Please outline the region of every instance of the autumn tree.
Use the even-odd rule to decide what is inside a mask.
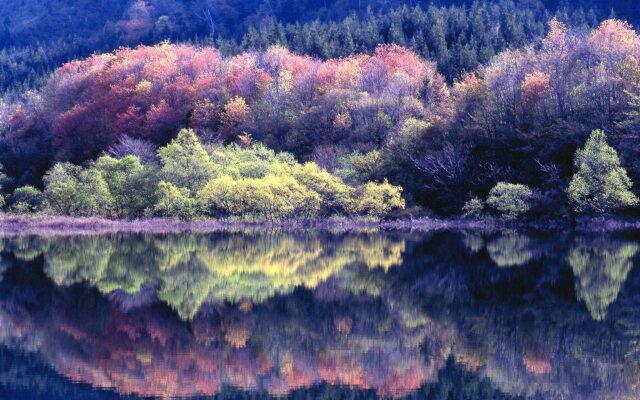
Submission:
[[[220,119],[221,125],[220,129],[224,140],[234,140],[241,134],[251,130],[250,126],[251,118],[251,111],[244,98],[240,97],[235,97],[225,104]]]

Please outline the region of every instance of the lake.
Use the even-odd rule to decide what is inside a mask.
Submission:
[[[438,399],[638,399],[640,390],[640,232],[597,233],[504,231],[432,232],[372,231],[320,231],[238,230],[205,234],[38,236],[0,238],[0,399],[270,398],[319,399],[417,398]]]

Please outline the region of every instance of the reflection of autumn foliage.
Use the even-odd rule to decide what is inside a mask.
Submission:
[[[531,373],[537,375],[543,375],[549,373],[551,369],[551,365],[548,357],[540,357],[539,355],[526,352],[523,358],[523,362],[527,370]]]
[[[37,290],[24,277],[16,287],[9,272],[0,284],[0,341],[38,351],[55,369],[70,378],[127,393],[162,397],[218,394],[224,385],[281,396],[322,383],[374,390],[379,396],[394,397],[412,393],[437,378],[448,358],[505,393],[514,396],[540,396],[544,398],[597,399],[638,398],[637,320],[638,296],[620,291],[618,301],[610,304],[606,323],[594,320],[577,298],[570,302],[565,293],[573,289],[573,279],[550,282],[549,277],[576,272],[575,283],[585,282],[583,276],[611,275],[616,287],[638,283],[628,267],[636,242],[588,237],[527,235],[527,246],[506,246],[531,251],[536,256],[518,268],[484,268],[496,264],[483,246],[468,246],[469,234],[434,233],[423,242],[402,240],[402,267],[383,270],[378,256],[395,252],[362,252],[349,264],[303,290],[278,289],[262,299],[241,296],[231,301],[224,287],[234,285],[237,292],[253,279],[294,279],[309,260],[278,278],[276,265],[290,263],[298,256],[293,243],[312,254],[316,241],[327,238],[312,232],[303,237],[272,231],[270,238],[257,239],[247,232],[241,240],[232,234],[213,235],[203,242],[196,236],[134,237],[110,247],[105,241],[20,238],[0,242],[5,253],[36,264],[47,258],[47,272],[63,286],[48,284]],[[325,242],[321,254],[349,254],[367,243],[396,244],[401,237],[388,232],[387,242],[374,234],[344,235],[334,231],[331,246]],[[208,294],[187,323],[167,306],[192,301],[203,287]],[[176,298],[157,299],[159,282],[153,276],[174,282]],[[227,263],[193,264],[203,254],[215,251],[229,257]],[[473,242],[490,243],[503,236],[479,232]],[[258,260],[273,262],[259,275]],[[223,264],[228,274],[207,275]],[[598,268],[604,259],[616,264],[617,268]],[[247,268],[233,268],[233,259],[241,260]],[[490,294],[473,295],[479,284]],[[144,263],[145,258],[160,266],[160,272]],[[517,289],[502,287],[505,276]],[[222,284],[209,287],[207,280],[221,279]],[[530,278],[548,266],[548,274]],[[366,254],[379,254],[368,263]],[[139,262],[139,271],[126,267]],[[71,284],[83,281],[91,287]],[[61,268],[66,253],[67,269]],[[176,296],[184,287],[185,297]]]
[[[551,354],[548,352],[543,350],[541,345],[533,341],[525,345],[523,361],[527,371],[535,375],[543,375],[551,372]]]
[[[433,380],[444,364],[448,353],[438,353],[428,360],[423,359],[419,347],[421,343],[431,343],[432,348],[448,348],[448,330],[404,327],[386,307],[374,299],[342,304],[338,307],[329,303],[298,304],[299,310],[282,311],[276,303],[255,307],[250,311],[222,305],[207,307],[187,326],[164,308],[154,304],[128,311],[91,291],[80,292],[64,291],[56,294],[50,317],[44,318],[42,313],[31,313],[15,305],[10,319],[12,327],[29,326],[29,330],[23,332],[22,340],[43,339],[37,347],[57,371],[75,381],[87,382],[98,387],[113,388],[120,393],[159,397],[181,397],[193,395],[215,395],[225,385],[281,395],[322,382],[365,389],[375,389],[381,396],[396,397],[416,391],[424,382]],[[335,331],[334,325],[349,326],[349,336],[341,335]],[[417,341],[409,338],[416,335],[421,339]],[[311,309],[314,317],[305,314]],[[350,313],[349,319],[340,315]]]

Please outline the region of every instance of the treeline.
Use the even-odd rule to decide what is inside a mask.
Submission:
[[[71,16],[74,12],[61,0],[61,5],[37,13],[43,24],[37,28],[20,22],[34,15],[10,14],[3,27],[0,21],[0,91],[20,92],[26,89],[41,87],[52,71],[70,60],[87,57],[93,53],[110,51],[119,47],[158,43],[164,40],[210,45],[213,41],[224,55],[233,55],[248,50],[263,50],[272,45],[282,45],[298,53],[325,59],[342,57],[360,53],[372,53],[379,44],[398,44],[412,49],[423,57],[437,61],[441,72],[451,81],[466,71],[471,71],[504,49],[521,47],[540,40],[546,34],[546,22],[554,15],[572,27],[594,27],[605,13],[597,8],[561,7],[545,8],[541,3],[500,0],[496,2],[476,1],[469,4],[441,3],[437,6],[432,4],[403,5],[404,1],[378,3],[362,1],[359,7],[353,2],[336,1],[331,3],[345,3],[337,9],[327,7],[325,11],[313,12],[315,6],[298,1],[278,7],[263,8],[254,15],[243,17],[251,8],[247,6],[233,13],[233,6],[212,5],[202,1],[193,2],[125,1],[103,10],[104,4],[92,6],[77,4],[81,15]],[[32,10],[43,6],[31,5]],[[20,5],[19,11],[28,6]]]
[[[509,48],[518,48],[541,41],[547,31],[547,23],[554,13],[538,3],[522,4],[507,0],[500,0],[496,2],[485,2],[475,1],[468,5],[452,5],[447,7],[434,5],[409,7],[405,6],[383,13],[374,14],[371,10],[360,17],[353,15],[339,22],[314,22],[285,24],[277,21],[257,27],[249,27],[247,33],[238,41],[218,40],[218,47],[226,53],[238,53],[242,51],[263,50],[273,45],[282,45],[299,54],[304,54],[323,59],[338,58],[360,53],[373,53],[379,44],[396,44],[410,49],[424,58],[436,61],[440,72],[451,81],[487,62],[498,53]],[[570,26],[585,29],[597,26],[599,19],[598,13],[593,9],[586,10],[581,8],[569,9],[563,8],[556,11],[555,15]]]
[[[8,199],[8,208],[13,212],[26,213],[42,211],[59,215],[123,218],[162,216],[185,219],[206,216],[218,218],[238,217],[244,219],[275,222],[287,220],[308,221],[321,217],[355,215],[381,217],[394,210],[404,208],[405,204],[401,196],[402,189],[387,182],[379,183],[369,182],[358,187],[348,186],[340,177],[334,176],[314,163],[298,164],[292,155],[285,153],[277,154],[263,146],[251,144],[249,137],[245,137],[244,148],[233,145],[205,150],[192,130],[184,129],[178,134],[177,138],[157,152],[158,165],[152,153],[142,163],[139,156],[128,154],[142,148],[136,140],[128,139],[114,151],[123,153],[120,159],[108,155],[102,156],[85,168],[68,163],[58,163],[44,176],[44,192],[30,186],[19,187]]]
[[[407,204],[421,206],[441,215],[474,214],[483,198],[492,211],[509,218],[527,215],[568,216],[572,211],[598,213],[628,208],[636,203],[631,182],[640,182],[640,139],[640,37],[629,25],[616,19],[608,20],[592,31],[572,30],[555,18],[540,45],[503,51],[473,72],[448,85],[433,63],[427,62],[408,49],[394,45],[379,46],[373,55],[363,54],[325,61],[293,54],[281,46],[225,58],[214,48],[171,45],[125,49],[68,64],[56,71],[44,89],[3,104],[0,114],[2,152],[0,158],[13,182],[6,185],[8,191],[26,184],[41,185],[40,179],[54,162],[65,161],[82,164],[129,141],[136,144],[127,152],[152,159],[155,146],[164,146],[183,128],[192,128],[203,143],[213,145],[257,141],[279,152],[289,152],[302,161],[312,161],[356,188],[371,181],[403,186]],[[580,207],[578,198],[592,198],[605,192],[604,207]],[[528,205],[513,212],[498,205],[515,197]],[[574,163],[576,151],[587,143],[595,151],[583,151],[582,161]],[[582,171],[582,183],[569,187],[575,173]]]

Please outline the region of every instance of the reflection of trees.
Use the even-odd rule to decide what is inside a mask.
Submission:
[[[483,236],[478,232],[465,232],[463,235],[463,242],[465,246],[469,251],[473,253],[477,253],[481,251],[481,250],[485,248],[485,242]]]
[[[271,298],[252,307],[222,303],[209,303],[187,325],[161,307],[146,305],[125,312],[108,297],[101,296],[95,291],[78,288],[53,287],[51,293],[52,303],[31,304],[29,290],[21,287],[0,294],[0,320],[9,322],[13,335],[5,343],[21,343],[34,347],[58,371],[72,380],[87,382],[98,387],[112,387],[122,394],[135,394],[166,398],[218,394],[224,385],[282,395],[323,382],[331,384],[374,390],[383,397],[402,396],[418,389],[425,382],[433,381],[444,366],[451,348],[452,332],[434,321],[426,321],[417,325],[408,323],[397,309],[405,307],[396,301],[391,303],[372,296],[344,293],[345,301],[322,300],[306,295]],[[425,359],[422,348],[429,348],[429,357]],[[366,266],[360,265],[362,271],[369,271]]]
[[[115,386],[119,392],[165,396],[218,393],[225,385],[282,395],[323,382],[373,390],[386,397],[406,394],[443,373],[444,360],[450,357],[461,367],[507,394],[537,398],[606,399],[638,398],[640,366],[634,353],[639,336],[638,315],[627,311],[640,309],[640,295],[629,301],[627,290],[610,309],[607,323],[595,321],[579,302],[569,301],[575,285],[565,260],[567,247],[576,260],[586,258],[581,269],[572,264],[579,288],[583,278],[592,289],[594,279],[603,279],[593,265],[609,260],[614,269],[603,273],[605,282],[616,281],[606,275],[626,275],[629,267],[621,266],[638,252],[635,244],[610,238],[567,241],[569,237],[531,235],[526,247],[540,262],[528,262],[519,269],[477,268],[489,264],[485,251],[465,251],[465,238],[453,233],[435,233],[426,241],[412,236],[406,251],[404,237],[391,234],[290,233],[274,232],[267,234],[220,234],[208,236],[132,236],[97,239],[49,240],[44,248],[49,250],[33,264],[46,260],[48,273],[66,285],[83,280],[105,291],[120,289],[106,297],[80,286],[71,288],[53,286],[39,298],[54,299],[52,308],[47,301],[34,303],[28,278],[18,280],[24,287],[12,287],[13,272],[0,285],[0,327],[10,342],[38,350],[64,375],[102,387]],[[73,265],[83,266],[93,259],[82,252],[106,257],[106,267],[92,270],[79,266],[77,276],[56,265],[64,261],[66,249],[77,249],[77,255],[67,254]],[[158,303],[156,296],[177,310],[184,321]],[[496,241],[495,232],[480,236],[483,242]],[[403,267],[386,271],[382,266],[402,263]],[[132,301],[153,292],[144,302]],[[621,319],[621,301],[627,314]],[[297,285],[311,290],[293,291]],[[128,300],[136,307],[122,307]],[[614,331],[624,323],[625,332]]]
[[[120,290],[130,294],[138,293],[143,286],[158,288],[157,296],[169,304],[184,318],[192,318],[203,303],[209,300],[238,302],[245,298],[259,303],[276,294],[290,293],[296,287],[314,288],[349,265],[362,265],[366,267],[387,269],[402,262],[405,243],[402,238],[378,233],[347,235],[335,235],[317,232],[297,234],[276,231],[251,234],[232,233],[211,235],[175,235],[159,236],[129,235],[62,237],[48,239],[45,246],[41,243],[28,247],[33,254],[44,253],[47,274],[58,284],[67,286],[84,281],[105,293]],[[24,237],[7,242],[17,248]]]
[[[635,242],[613,241],[607,238],[601,238],[590,240],[578,238],[570,251],[568,259],[575,276],[575,287],[578,298],[584,302],[592,317],[596,320],[601,320],[605,318],[608,306],[615,301],[626,278],[633,265],[632,259],[640,247]]]
[[[529,262],[533,257],[533,252],[531,249],[531,241],[529,237],[515,231],[502,232],[498,237],[487,243],[487,252],[494,263],[499,267],[505,267],[520,266]]]

